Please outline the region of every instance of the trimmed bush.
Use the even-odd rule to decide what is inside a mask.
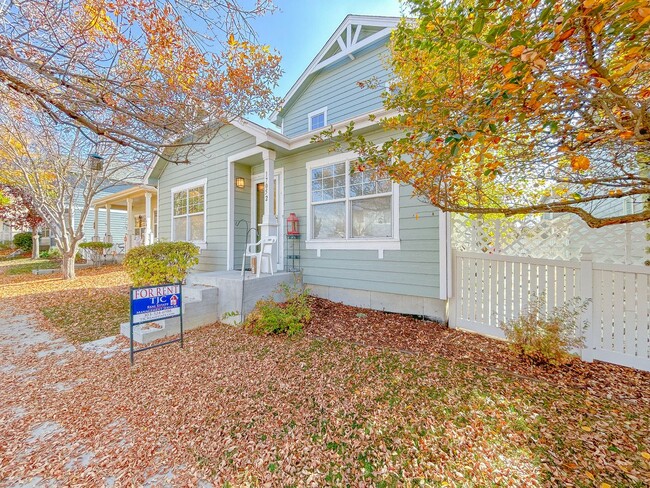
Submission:
[[[161,242],[149,245],[132,248],[126,255],[123,264],[133,282],[134,286],[153,286],[168,283],[178,283],[184,279],[189,269],[198,263],[199,249],[196,245],[186,242]]]
[[[96,263],[100,263],[105,251],[113,247],[113,243],[107,243],[95,241],[90,242],[84,242],[79,244],[79,248],[87,250],[91,257],[91,260]]]
[[[18,248],[26,252],[31,251],[33,242],[32,239],[32,232],[21,232],[23,233],[18,233],[14,236],[13,241],[14,245]]]
[[[286,284],[280,284],[280,291],[284,293],[286,301],[282,303],[277,303],[271,299],[260,300],[255,307],[247,317],[243,328],[254,335],[267,335],[284,334],[292,336],[301,332],[303,328],[311,320],[311,311],[308,301],[309,289],[302,290],[297,286],[290,287]]]
[[[531,298],[526,310],[517,318],[501,324],[512,350],[538,364],[548,364],[556,366],[568,363],[573,359],[572,349],[579,349],[584,347],[584,338],[583,333],[587,324],[580,325],[578,321],[580,315],[585,311],[589,301],[584,301],[577,297],[550,311],[546,312],[546,298],[544,294]]]
[[[43,258],[53,260],[60,260],[62,259],[62,255],[60,251],[57,247],[53,246],[46,250],[45,250],[40,253],[40,257]]]

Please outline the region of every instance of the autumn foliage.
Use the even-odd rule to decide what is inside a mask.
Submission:
[[[183,138],[207,126],[216,127],[248,113],[264,113],[276,107],[272,91],[280,74],[278,55],[256,42],[249,24],[250,19],[274,8],[269,0],[254,2],[250,8],[241,7],[237,1],[195,2],[191,0],[171,2],[155,0],[34,0],[27,2],[15,2],[5,11],[0,23],[0,81],[3,103],[19,106],[27,105],[61,123],[83,128],[87,133],[141,151],[161,154],[166,146],[192,146],[200,140]],[[175,159],[185,161],[186,153],[175,151]]]
[[[487,214],[510,214],[552,211],[576,213],[592,227],[650,219],[650,211],[642,205],[650,193],[648,166],[650,147],[650,7],[643,1],[593,0],[556,1],[552,0],[452,1],[413,0],[409,2],[414,19],[403,19],[392,35],[390,64],[395,76],[384,103],[389,115],[383,122],[384,128],[402,133],[379,147],[349,131],[338,134],[362,155],[362,162],[385,169],[395,180],[413,185],[415,192],[443,210]],[[631,215],[607,217],[606,208],[622,209],[624,196],[638,203]]]

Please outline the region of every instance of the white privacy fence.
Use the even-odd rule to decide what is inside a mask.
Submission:
[[[547,311],[575,297],[592,300],[583,317],[589,325],[585,335],[586,346],[582,353],[583,360],[596,359],[650,371],[650,267],[637,265],[606,264],[593,262],[593,254],[585,247],[580,260],[558,260],[461,251],[453,251],[452,276],[453,295],[450,300],[450,325],[497,337],[505,337],[499,324],[516,317],[525,310],[530,297],[545,293]]]

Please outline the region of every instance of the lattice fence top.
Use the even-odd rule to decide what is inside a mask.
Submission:
[[[588,246],[593,254],[594,261],[627,264],[642,264],[650,258],[645,250],[650,244],[645,238],[649,230],[644,223],[624,224],[597,229],[591,229],[580,219],[572,215],[529,215],[516,220],[510,219],[487,219],[459,214],[453,214],[452,219],[452,247],[458,251],[478,252],[537,258],[569,260],[580,259],[583,247]]]

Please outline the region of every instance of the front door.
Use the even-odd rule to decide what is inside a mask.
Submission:
[[[277,231],[278,235],[277,247],[278,253],[277,270],[283,270],[284,243],[283,200],[282,175],[281,170],[276,170],[274,178],[275,191],[274,196],[273,209],[278,225]],[[253,196],[251,204],[251,222],[253,222],[257,231],[257,240],[261,239],[261,227],[264,211],[264,188],[263,175],[253,175],[252,179],[253,191]]]

